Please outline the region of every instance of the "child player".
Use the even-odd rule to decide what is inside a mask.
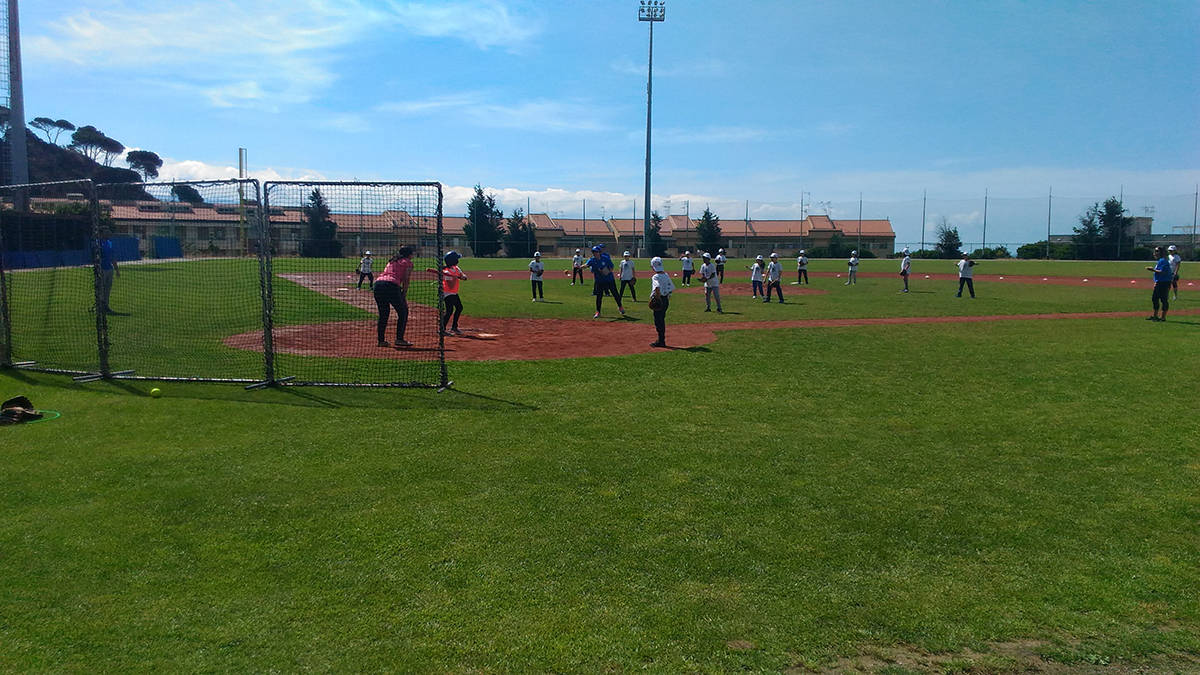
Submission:
[[[858,250],[852,250],[850,259],[848,261],[848,279],[845,285],[857,284],[857,269],[859,265]]]
[[[723,248],[719,248],[718,253],[714,260],[719,281],[722,285],[724,282],[724,278],[725,266],[727,259]]]
[[[1174,245],[1169,245],[1167,250],[1168,254],[1167,259],[1171,269],[1173,294],[1173,299],[1178,301],[1178,292],[1179,270],[1182,260],[1181,256],[1177,252],[1177,247]]]
[[[720,283],[716,266],[712,263],[710,254],[706,252],[701,255],[703,261],[699,272],[705,291],[705,301],[706,307],[705,312],[710,312],[712,299],[715,298],[718,313],[724,313],[721,304],[719,287]]]
[[[452,250],[444,254],[444,267],[439,271],[428,267],[426,271],[436,273],[441,279],[444,312],[441,331],[443,335],[453,334],[458,335],[462,334],[458,326],[459,319],[463,310],[463,306],[459,296],[459,289],[460,281],[468,278],[457,265],[461,258],[460,254]],[[453,317],[452,328],[448,334],[446,327]]]
[[[797,284],[803,283],[808,285],[809,281],[807,266],[809,261],[805,249],[800,249],[797,259]]]
[[[652,342],[650,346],[663,348],[667,347],[665,340],[665,317],[669,304],[669,298],[675,287],[668,274],[664,270],[662,258],[656,256],[650,260],[650,264],[654,273],[651,279],[651,285],[652,303],[655,296],[660,297],[660,304],[658,308],[653,310],[654,323],[658,337],[656,342]]]
[[[901,292],[905,293],[909,293],[909,280],[911,269],[911,258],[909,250],[906,246],[902,251],[903,257],[899,273],[903,279],[904,287]]]
[[[368,279],[368,290],[372,289],[374,284],[373,267],[373,261],[371,252],[368,249],[360,260],[358,268],[359,277],[358,281],[357,288],[361,290],[361,285],[364,278]]]
[[[751,271],[752,295],[752,299],[757,299],[760,295],[765,297],[763,286],[763,282],[765,266],[763,255],[756,255],[755,263],[749,268]]]
[[[583,280],[583,272],[584,258],[581,253],[581,249],[577,248],[572,259],[572,278],[571,285],[574,286],[575,284],[576,277],[578,277],[579,282],[582,286]]]
[[[784,302],[781,286],[782,267],[779,261],[779,257],[777,253],[770,253],[771,261],[767,269],[766,290],[763,301],[769,304],[772,287],[777,292],[780,304]]]
[[[636,291],[636,281],[634,261],[630,257],[630,251],[625,251],[620,266],[620,283],[619,296],[623,298],[627,287],[634,302],[637,302]]]
[[[543,275],[545,268],[541,260],[541,256],[540,252],[535,252],[533,259],[528,266],[530,273],[531,288],[533,296],[533,302],[538,302],[540,297],[544,301]]]
[[[680,259],[681,263],[682,279],[682,286],[690,286],[690,281],[694,271],[694,264],[690,256],[690,251],[685,251],[683,255]]]

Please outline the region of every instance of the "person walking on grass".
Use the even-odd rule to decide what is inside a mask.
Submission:
[[[771,295],[772,288],[777,292],[780,305],[784,302],[781,285],[782,271],[782,267],[779,261],[779,257],[777,253],[771,253],[770,256],[771,261],[767,268],[766,277],[766,289],[763,298],[763,303],[769,303]]]
[[[798,254],[797,261],[797,285],[802,283],[809,284],[809,280],[807,267],[809,261],[805,250],[801,249]]]
[[[694,264],[690,256],[690,251],[685,251],[683,255],[680,259],[681,263],[682,279],[682,286],[690,286],[691,278],[694,272]]]
[[[360,289],[364,279],[368,279],[368,290],[372,289],[375,282],[373,271],[373,260],[371,252],[368,249],[360,260],[358,268],[359,279],[358,280],[357,288]]]
[[[541,260],[541,256],[540,252],[535,252],[533,259],[529,264],[531,287],[534,303],[544,299],[543,275],[545,268]]]
[[[440,271],[428,267],[426,271],[436,274],[440,277],[441,283],[444,312],[441,323],[441,335],[461,335],[458,325],[463,309],[463,305],[459,296],[459,289],[460,281],[468,278],[457,265],[461,258],[460,254],[452,250],[444,254],[444,266]],[[447,331],[447,326],[452,320],[450,332]]]
[[[619,295],[622,299],[628,287],[633,302],[637,302],[636,291],[636,283],[635,266],[634,262],[630,257],[630,252],[625,250],[620,266],[620,284]]]
[[[120,275],[110,230],[105,225],[100,232],[100,237],[97,243],[100,250],[100,268],[97,311],[106,314],[115,314],[110,305],[110,297],[114,279]]]
[[[718,313],[723,313],[720,296],[718,272],[714,263],[712,263],[710,254],[706,252],[702,254],[702,264],[699,272],[705,291],[705,301],[706,307],[705,312],[710,312],[712,300],[715,298]]]
[[[751,272],[752,294],[752,299],[758,299],[759,295],[765,297],[763,284],[764,274],[766,267],[763,256],[760,253],[756,258],[752,266],[749,268]]]
[[[724,249],[719,247],[718,253],[714,260],[716,267],[717,274],[719,278],[719,283],[724,284],[724,279],[725,267],[727,260]]]
[[[1167,258],[1171,268],[1172,278],[1173,299],[1178,301],[1178,293],[1179,271],[1182,260],[1181,256],[1177,252],[1177,247],[1174,245],[1170,245],[1167,250],[1168,254]]]
[[[582,256],[581,249],[577,248],[572,259],[572,278],[571,285],[574,286],[577,277],[581,286],[583,283],[583,273],[584,257]]]
[[[848,278],[844,285],[857,284],[857,270],[859,265],[858,250],[853,250],[848,261]]]
[[[903,280],[904,287],[901,293],[909,293],[909,278],[911,270],[911,258],[908,247],[905,247],[902,252],[903,257],[902,260],[899,273]]]
[[[405,335],[409,311],[406,297],[413,267],[411,259],[414,249],[410,246],[402,246],[389,260],[383,271],[371,285],[378,312],[377,331],[378,347],[389,347],[385,334],[391,310],[395,309],[397,317],[396,339],[394,345],[396,349],[409,347],[413,344],[405,339]]]
[[[1169,307],[1168,297],[1173,278],[1169,259],[1166,252],[1162,246],[1157,246],[1154,250],[1157,261],[1155,266],[1145,268],[1153,273],[1154,287],[1152,295],[1153,314],[1146,320],[1155,321],[1165,321]],[[1161,302],[1161,317],[1158,315]]]
[[[595,313],[593,318],[598,319],[601,315],[602,301],[605,293],[610,294],[616,301],[620,315],[625,314],[621,298],[617,290],[613,273],[614,267],[609,256],[603,252],[603,246],[597,245],[592,247],[592,258],[587,261],[587,265],[592,271],[594,280],[593,293],[595,297]]]
[[[964,251],[961,255],[961,259],[957,264],[959,272],[959,280],[958,291],[955,297],[962,297],[962,292],[964,283],[969,290],[970,298],[975,299],[975,294],[973,284],[973,268],[976,263],[970,259],[970,255]]]
[[[650,264],[654,273],[651,279],[651,291],[650,308],[653,314],[654,322],[658,338],[655,342],[650,343],[652,347],[664,348],[668,346],[665,341],[665,316],[669,306],[669,298],[675,287],[669,276],[664,270],[662,258],[657,256],[651,259]]]

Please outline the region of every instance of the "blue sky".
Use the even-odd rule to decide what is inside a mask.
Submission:
[[[1160,229],[1192,222],[1192,195],[1200,178],[1200,2],[1137,2],[720,2],[672,0],[655,33],[653,207],[694,214],[710,204],[725,221],[753,217],[796,217],[801,197],[838,217],[855,217],[862,192],[865,217],[891,217],[901,241],[918,241],[922,190],[936,206],[926,220],[948,217],[972,241],[989,191],[989,240],[1018,242],[1044,236],[1047,191],[1057,194],[1054,231],[1067,231],[1086,204],[1123,192],[1132,211],[1155,207]],[[448,186],[446,212],[457,213],[476,182],[499,194],[503,205],[579,217],[585,198],[589,215],[632,216],[643,191],[647,24],[636,21],[636,1],[508,2],[501,0],[393,1],[239,0],[76,2],[24,2],[21,10],[26,106],[29,117],[48,116],[96,126],[131,147],[153,150],[167,159],[164,177],[228,177],[240,146],[248,147],[252,173],[263,178],[438,180]]]

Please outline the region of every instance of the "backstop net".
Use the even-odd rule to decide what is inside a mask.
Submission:
[[[110,369],[136,377],[247,381],[262,380],[264,370],[263,295],[259,254],[262,233],[260,185],[253,180],[97,185],[101,227],[137,243],[128,260],[117,261],[117,273],[112,281],[107,319]]]
[[[440,297],[435,263],[441,256],[441,186],[436,183],[259,183],[253,180],[94,185],[88,181],[0,187],[0,365],[68,373],[83,378],[103,377],[369,386],[446,386],[448,382],[438,318]],[[406,284],[374,286],[392,258],[404,252],[412,266]]]
[[[110,276],[101,276],[98,231],[93,187],[90,180],[44,184],[0,187],[0,324],[0,364],[17,364],[32,369],[78,374],[100,370],[105,313],[96,314],[97,291]],[[123,251],[130,242],[118,241],[116,245]]]
[[[275,378],[293,378],[296,383],[443,386],[447,381],[442,338],[438,324],[440,288],[435,270],[442,254],[441,187],[435,183],[267,182],[263,188],[271,244],[266,263],[272,280],[270,306],[272,369]],[[411,267],[410,277],[399,284],[374,284],[393,259],[396,267]],[[399,263],[402,250],[411,264]]]

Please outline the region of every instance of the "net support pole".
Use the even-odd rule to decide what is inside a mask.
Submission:
[[[437,278],[438,295],[437,310],[437,318],[438,356],[440,375],[440,384],[439,391],[443,391],[453,383],[448,378],[448,370],[445,357],[445,335],[441,329],[442,317],[446,311],[444,299],[441,292],[441,279],[440,274]],[[436,240],[437,260],[435,264],[440,270],[444,258],[443,241],[443,192],[441,183],[436,183],[437,194],[436,217]]]
[[[93,278],[93,304],[96,320],[98,367],[98,375],[106,380],[112,376],[109,360],[110,354],[110,342],[107,321],[108,308],[103,296],[102,237],[105,233],[101,232],[99,202],[96,187],[89,179],[84,186],[87,192],[91,222],[91,243]]]
[[[12,334],[9,308],[7,274],[3,260],[6,247],[3,234],[3,228],[0,226],[0,332],[0,337],[4,338],[0,346],[0,367],[14,367],[12,356]]]
[[[260,190],[257,181],[252,181],[254,187],[256,202],[260,201],[257,222],[257,231],[261,305],[262,311],[261,316],[263,332],[264,378],[264,386],[276,384],[273,341],[273,314],[274,310],[273,291],[273,269],[271,247],[271,227],[269,215],[269,191],[261,191],[261,200],[259,200]]]

